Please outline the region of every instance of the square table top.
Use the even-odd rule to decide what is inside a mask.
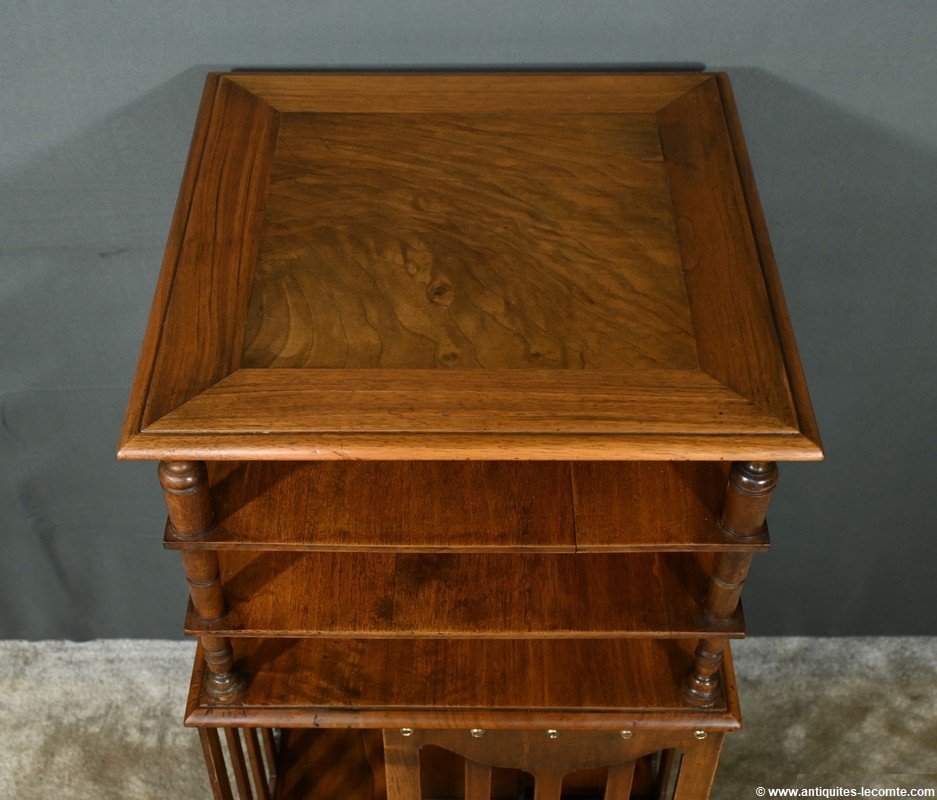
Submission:
[[[208,77],[118,453],[140,459],[699,459],[812,460],[823,455],[727,77],[704,73],[236,73]]]

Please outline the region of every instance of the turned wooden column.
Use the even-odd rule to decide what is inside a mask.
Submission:
[[[195,541],[202,537],[212,525],[213,513],[204,462],[192,461],[160,462],[158,473],[168,511],[171,535],[179,541]],[[217,553],[213,550],[193,551],[182,550],[182,561],[195,613],[202,619],[209,622],[220,619],[224,613],[224,604]],[[208,669],[205,688],[210,695],[219,700],[232,699],[244,689],[244,680],[234,669],[233,650],[227,637],[204,635],[200,637],[204,656]]]
[[[722,512],[719,523],[730,537],[743,541],[764,532],[767,509],[778,481],[778,470],[775,462],[734,462],[731,468]],[[753,556],[752,552],[721,552],[715,558],[709,591],[704,603],[704,613],[715,621],[726,622],[736,613],[741,593]],[[694,667],[687,679],[686,698],[690,704],[703,707],[714,705],[720,694],[719,673],[728,639],[723,636],[701,639],[696,650]]]

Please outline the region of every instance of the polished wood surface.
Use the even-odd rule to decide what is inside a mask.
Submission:
[[[324,727],[541,728],[687,729],[734,730],[740,725],[736,690],[730,657],[723,666],[724,701],[705,710],[686,706],[682,683],[693,662],[693,641],[680,640],[630,639],[565,640],[311,639],[242,639],[233,640],[239,667],[248,677],[248,687],[236,704],[222,703],[205,694],[202,685],[204,667],[197,657],[185,716],[187,725],[262,725],[278,727]]]
[[[718,462],[219,462],[208,466],[216,522],[197,539],[182,541],[168,528],[165,547],[184,550],[225,549],[427,552],[613,552],[723,550],[764,550],[770,545],[766,532],[741,539],[728,535],[718,522],[726,485],[728,466]]]
[[[198,727],[215,800],[347,797],[378,800],[476,800],[662,797],[706,800],[725,733],[741,726],[729,641],[745,632],[739,599],[753,555],[769,547],[765,514],[778,477],[776,461],[818,460],[823,454],[728,78],[708,73],[238,73],[208,76],[121,438],[119,457],[156,460],[168,514],[164,546],[179,550],[191,595],[185,631],[199,639],[185,722]]]
[[[189,635],[246,636],[318,636],[349,637],[546,638],[742,636],[745,627],[740,610],[718,620],[705,613],[702,601],[709,589],[712,555],[703,553],[629,554],[460,554],[280,553],[230,550],[219,553],[227,612],[221,620],[204,620],[191,608],[185,627]]]
[[[751,228],[755,200],[737,163],[738,132],[715,75],[436,75],[240,74],[211,79],[162,276],[121,442],[120,457],[188,459],[710,459],[800,460],[821,458],[809,407],[784,319],[777,320],[778,288],[765,285],[763,232]]]
[[[369,759],[369,745],[366,739],[372,736],[381,737],[377,731],[305,730],[284,730],[279,753],[280,773],[274,800],[385,800],[386,792]]]
[[[572,369],[580,370],[696,369],[698,360],[655,116],[628,114],[579,114],[515,111],[483,114],[291,114],[281,120],[246,328],[241,368]]]

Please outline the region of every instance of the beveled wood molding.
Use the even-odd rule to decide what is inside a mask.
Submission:
[[[823,456],[728,81],[721,73],[277,73],[212,74],[208,79],[118,452],[125,459],[589,459],[820,460]],[[503,195],[486,186],[481,171],[490,156],[473,136],[475,119],[498,119],[483,135],[521,141],[530,114],[549,130],[550,159],[540,162],[536,151],[516,150],[525,176],[570,159],[585,137],[597,137],[597,163],[568,162],[586,188],[553,214],[571,214],[568,228],[536,230],[549,251],[547,279],[528,283],[532,270],[514,270],[515,289],[478,288],[478,264],[529,258],[525,231],[507,233],[495,249],[470,252],[479,238],[435,228],[447,248],[427,256],[469,260],[451,275],[439,271],[423,300],[380,282],[373,303],[389,303],[417,331],[460,313],[460,330],[474,330],[476,353],[440,350],[448,333],[423,355],[409,350],[395,321],[357,323],[346,344],[284,360],[278,318],[310,301],[293,279],[309,267],[312,222],[349,239],[319,244],[347,257],[391,258],[378,221],[343,205],[344,181],[370,181],[387,170],[399,170],[388,191],[412,179],[439,193],[452,169],[465,170],[465,187],[476,186],[484,208]],[[588,171],[608,162],[601,143],[616,142],[620,182],[608,196],[640,185],[646,207],[629,200],[634,229],[647,238],[631,255],[617,243],[621,231],[603,224],[611,206],[581,207],[583,198],[607,191]],[[368,148],[394,134],[401,113],[427,120],[408,162]],[[488,323],[486,303],[496,302],[501,316],[528,340],[527,350],[514,350],[510,334]],[[373,113],[381,126],[373,144],[341,115]],[[472,160],[450,165],[436,142],[454,136]],[[551,309],[551,280],[571,304],[557,321],[536,319]],[[329,188],[330,207],[305,200],[310,174]],[[491,212],[509,220],[518,213],[535,221],[539,209],[508,204]],[[632,275],[629,258],[653,258],[658,269]],[[444,410],[423,407],[429,397],[463,397]],[[572,133],[559,116],[566,112],[590,116]],[[330,403],[353,402],[346,418],[322,411]],[[613,274],[601,267],[606,253],[624,253]],[[372,334],[382,337],[380,363],[361,365],[373,356]],[[546,185],[542,196],[565,202],[561,185]],[[528,401],[527,413],[511,407],[510,392]],[[322,306],[306,325],[329,319],[332,309]],[[555,342],[543,331],[563,329],[566,340]],[[507,161],[498,167],[511,181],[515,166]],[[618,319],[630,329],[615,332],[606,322]],[[296,293],[280,310],[279,292]],[[472,202],[466,187],[452,202]],[[383,417],[364,412],[388,406]],[[436,212],[421,210],[429,226]]]

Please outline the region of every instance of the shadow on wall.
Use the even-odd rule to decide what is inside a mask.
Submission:
[[[785,467],[772,519],[776,552],[757,563],[746,593],[753,633],[937,633],[937,602],[927,574],[937,552],[919,479],[937,467],[934,397],[937,392],[937,351],[931,329],[937,301],[937,154],[758,69],[730,69],[827,452],[826,464]],[[157,546],[163,511],[152,465],[117,464],[113,453],[205,74],[211,67],[199,66],[185,72],[78,135],[0,178],[0,349],[0,450],[9,455],[0,462],[0,608],[0,637],[176,636],[184,589],[178,565]]]
[[[937,152],[840,109],[813,94],[756,68],[730,71],[827,454],[826,463],[785,467],[771,518],[775,549],[769,558],[758,564],[747,588],[750,630],[757,634],[937,634],[937,591],[928,573],[937,556],[931,502],[918,477],[937,470],[937,340],[932,333],[937,310]]]

